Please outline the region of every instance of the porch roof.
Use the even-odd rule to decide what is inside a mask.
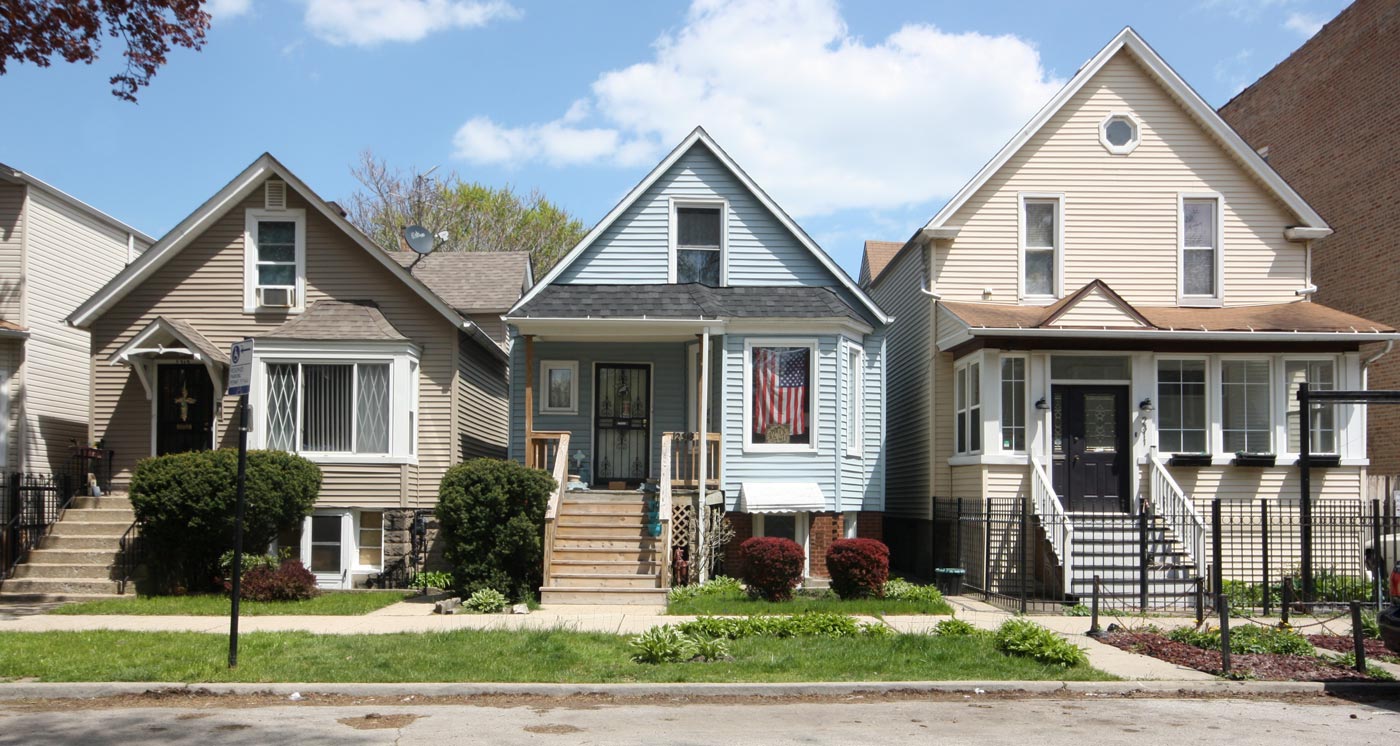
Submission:
[[[830,287],[754,286],[732,287],[713,287],[697,284],[665,285],[661,284],[641,285],[606,284],[598,285],[569,284],[547,286],[507,319],[639,319],[704,320],[781,318],[840,319],[868,323],[865,318]]]
[[[13,337],[24,338],[29,336],[29,331],[24,327],[8,321],[0,320],[0,337]]]
[[[342,301],[334,300],[320,300],[311,304],[305,312],[293,318],[270,332],[260,335],[259,339],[273,339],[319,341],[409,341],[408,337],[404,336],[387,320],[374,302],[369,300]]]
[[[128,362],[130,357],[157,355],[165,353],[163,337],[168,337],[170,341],[183,346],[186,352],[192,353],[208,363],[228,365],[230,361],[227,353],[209,340],[191,323],[185,320],[163,316],[158,316],[143,328],[109,358],[111,363]]]

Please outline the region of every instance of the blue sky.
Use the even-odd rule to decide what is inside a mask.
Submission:
[[[1182,0],[1178,2],[828,2],[824,0],[746,0],[546,2],[527,0],[212,0],[213,28],[202,52],[177,51],[133,106],[106,92],[120,49],[113,43],[96,65],[13,66],[0,81],[8,112],[0,123],[0,161],[31,173],[158,237],[265,150],[272,152],[328,199],[344,198],[356,189],[349,168],[366,148],[397,166],[455,172],[467,179],[541,191],[591,226],[691,128],[701,124],[853,275],[863,238],[906,239],[1087,59],[1125,25],[1133,25],[1211,104],[1217,107],[1280,61],[1347,4],[1341,0]]]

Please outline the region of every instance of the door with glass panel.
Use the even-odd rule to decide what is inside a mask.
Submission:
[[[621,482],[634,487],[647,478],[650,466],[650,367],[642,364],[608,364],[597,365],[595,380],[595,430],[594,434],[596,483],[606,485],[611,482]]]
[[[1056,492],[1067,511],[1083,513],[1125,512],[1129,511],[1130,471],[1131,458],[1129,436],[1128,387],[1105,385],[1055,385],[1052,389],[1052,421],[1053,481]]]

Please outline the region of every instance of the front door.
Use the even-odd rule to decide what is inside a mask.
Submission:
[[[622,482],[635,487],[647,478],[650,466],[650,368],[645,364],[598,364],[596,369],[594,398],[595,416],[594,449],[595,483],[605,486],[611,482]]]
[[[205,368],[200,364],[157,365],[156,433],[155,437],[156,455],[210,449],[212,441],[214,398],[212,384]]]
[[[1057,385],[1052,388],[1053,414],[1054,487],[1065,509],[1070,512],[1128,512],[1131,459],[1129,435],[1128,387],[1104,385]]]

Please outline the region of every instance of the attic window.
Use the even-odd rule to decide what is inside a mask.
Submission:
[[[672,209],[671,249],[672,253],[671,281],[678,283],[698,283],[715,287],[725,285],[725,222],[726,204],[718,202],[674,203]]]
[[[1105,118],[1101,124],[1099,131],[1101,143],[1111,154],[1129,154],[1140,144],[1141,132],[1140,122],[1133,115],[1125,113],[1114,113]]]

